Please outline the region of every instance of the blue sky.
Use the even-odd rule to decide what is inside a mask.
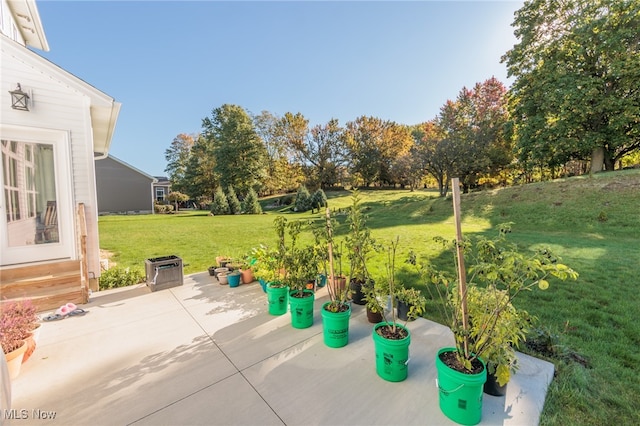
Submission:
[[[151,175],[166,175],[164,153],[178,133],[199,133],[203,118],[210,116],[212,110],[226,103],[239,105],[254,114],[267,110],[277,115],[300,112],[315,126],[336,117],[342,125],[364,114],[404,124],[416,124],[434,118],[447,99],[455,99],[459,91],[494,76],[507,85],[506,68],[499,59],[516,42],[511,25],[514,12],[523,5],[523,1],[413,1],[409,2],[243,1],[66,1],[40,0],[37,4],[51,51],[39,54],[123,103],[110,151],[112,155]]]

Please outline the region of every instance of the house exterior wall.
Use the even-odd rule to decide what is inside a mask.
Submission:
[[[19,25],[14,19],[14,18],[10,12],[7,0],[2,0],[0,4],[0,33],[4,34],[8,37],[25,46],[25,41],[17,26]]]
[[[153,202],[152,185],[154,181],[153,177],[141,173],[128,165],[109,156],[95,162],[98,209],[99,214],[116,213],[153,213]]]
[[[93,152],[93,140],[90,111],[90,99],[70,84],[74,77],[44,59],[31,52],[27,55],[15,54],[16,50],[10,44],[15,42],[0,35],[0,45],[2,49],[0,97],[0,113],[2,125],[28,129],[33,128],[63,132],[67,134],[69,158],[65,159],[70,171],[70,181],[63,184],[62,190],[70,190],[68,205],[63,207],[71,210],[74,220],[77,203],[84,203],[86,208],[87,228],[87,260],[89,275],[98,277],[100,273],[98,232],[97,225],[97,201],[94,183],[95,179]],[[21,85],[22,90],[30,94],[31,100],[28,112],[11,109],[9,91],[14,90],[18,81]],[[71,258],[77,259],[78,255],[77,250]],[[47,74],[46,70],[54,71]]]

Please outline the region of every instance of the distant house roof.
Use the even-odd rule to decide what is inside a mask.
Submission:
[[[155,183],[159,180],[157,178],[148,174],[129,164],[124,161],[117,158],[111,154],[110,155],[109,153],[108,158],[126,167],[133,170],[149,179],[154,183]]]

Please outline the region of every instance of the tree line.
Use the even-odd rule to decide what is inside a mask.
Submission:
[[[513,26],[519,41],[501,58],[514,82],[510,89],[493,77],[470,88],[463,87],[454,100],[447,100],[435,118],[413,126],[364,115],[341,125],[336,118],[313,127],[300,111],[279,116],[268,111],[253,115],[240,106],[226,104],[212,110],[211,116],[202,119],[202,131],[196,135],[179,134],[164,153],[173,190],[184,192],[194,199],[212,200],[218,188],[234,187],[242,195],[254,190],[264,195],[295,189],[302,185],[314,189],[326,189],[338,186],[399,186],[413,188],[426,184],[436,184],[441,195],[446,195],[451,177],[459,177],[465,192],[484,185],[506,185],[514,182],[557,177],[562,173],[580,173],[610,170],[640,161],[640,31],[640,2],[628,0],[531,0],[516,12]]]

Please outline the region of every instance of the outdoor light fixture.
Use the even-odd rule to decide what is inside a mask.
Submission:
[[[18,110],[29,111],[28,105],[29,95],[22,91],[20,83],[17,83],[17,88],[13,91],[8,91],[11,95],[11,108]]]

